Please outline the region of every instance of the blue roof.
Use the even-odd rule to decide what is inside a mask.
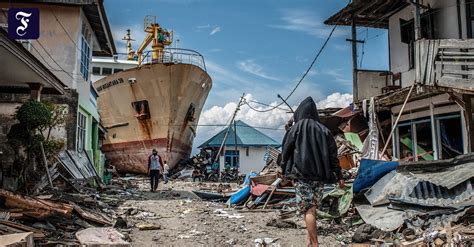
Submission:
[[[229,131],[226,141],[225,146],[235,146],[236,143],[235,138],[236,135],[237,142],[237,146],[271,146],[278,147],[282,145],[266,135],[242,121],[240,120],[235,121],[236,133],[234,130],[234,125],[231,125]],[[229,127],[223,130],[199,146],[199,148],[210,147],[220,147],[223,141],[225,135]]]

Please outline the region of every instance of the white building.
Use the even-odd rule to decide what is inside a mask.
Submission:
[[[352,26],[353,56],[353,88],[354,100],[356,104],[371,97],[375,97],[379,122],[389,123],[380,129],[386,140],[393,125],[395,130],[391,139],[392,146],[387,153],[396,158],[420,160],[434,160],[451,158],[474,150],[474,119],[471,114],[474,104],[474,0],[419,0],[415,1],[395,0],[354,0],[345,7],[326,20],[325,24]],[[358,37],[357,27],[368,28],[385,29],[388,35],[389,67],[387,71],[376,71],[358,68],[357,43],[364,36]],[[408,103],[404,107],[405,99]],[[399,115],[399,122],[395,122]]]
[[[119,59],[117,55],[112,56],[114,57],[92,57],[92,74],[91,79],[93,83],[109,75],[131,68],[138,67],[138,61],[132,61],[124,59]]]
[[[202,149],[207,149],[211,148],[217,150],[220,148],[227,132],[228,132],[225,144],[219,158],[219,164],[222,169],[227,162],[232,168],[236,166],[241,174],[246,174],[252,171],[258,172],[262,170],[265,165],[264,157],[268,146],[277,148],[281,146],[281,144],[254,128],[250,126],[242,121],[238,120],[235,124],[223,130],[199,146]]]

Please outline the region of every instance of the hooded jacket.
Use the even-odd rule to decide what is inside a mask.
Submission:
[[[312,98],[309,97],[301,102],[294,114],[294,125],[287,131],[283,140],[282,149],[282,158],[281,165],[283,174],[293,179],[319,181],[327,183],[333,183],[342,178],[341,170],[337,154],[337,146],[334,138],[329,129],[320,123],[320,120],[316,105]]]

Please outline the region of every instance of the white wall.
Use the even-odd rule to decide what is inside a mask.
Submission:
[[[409,56],[408,45],[401,42],[400,27],[400,19],[409,20],[413,18],[415,10],[413,6],[407,6],[407,7],[391,16],[389,19],[389,37],[390,59],[390,70],[394,73],[402,73],[402,87],[406,87],[412,84],[415,79],[414,69],[410,70],[409,67]],[[457,4],[457,0],[425,0],[420,2],[424,5],[428,5],[434,10],[434,34],[437,39],[446,39],[450,38],[455,39],[459,39]],[[465,5],[465,0],[461,0],[461,17],[463,33],[463,37],[466,37],[466,32]]]
[[[253,171],[257,172],[257,173],[261,171],[265,165],[264,156],[266,151],[266,147],[249,147],[249,154],[247,157],[245,147],[238,147],[239,152],[240,156],[240,174],[247,174]],[[220,156],[220,163],[221,171],[224,167],[224,156]],[[232,146],[227,146],[225,150],[233,150],[236,149]]]
[[[405,82],[414,82],[414,71],[409,69],[409,54],[408,45],[401,42],[400,27],[400,19],[408,20],[414,17],[413,11],[414,11],[413,7],[409,6],[390,17],[389,20],[389,38],[390,60],[390,71],[394,73],[402,73],[402,87],[407,87],[405,86],[410,85]]]

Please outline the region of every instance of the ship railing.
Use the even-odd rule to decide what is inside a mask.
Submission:
[[[158,54],[158,59],[152,59],[152,51],[146,51],[142,56],[141,64],[169,63],[178,64],[191,64],[197,66],[206,71],[206,67],[205,63],[204,58],[201,54],[196,51],[188,49],[176,48],[166,48],[162,52]]]

